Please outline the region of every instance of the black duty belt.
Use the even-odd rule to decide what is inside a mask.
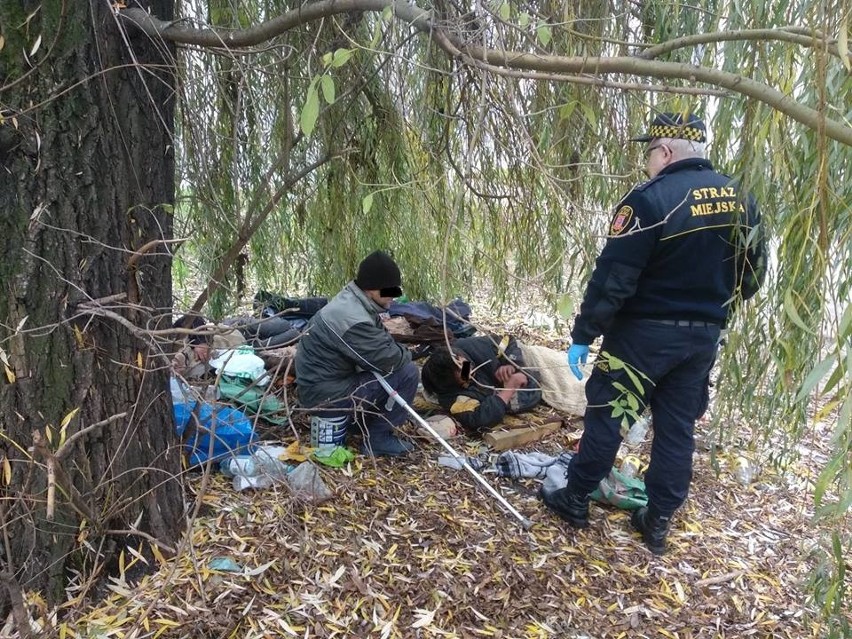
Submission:
[[[717,323],[697,320],[684,320],[662,319],[647,319],[647,321],[670,326],[681,327],[713,328],[717,328],[721,326]]]

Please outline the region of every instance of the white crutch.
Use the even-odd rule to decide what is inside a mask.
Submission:
[[[436,432],[427,421],[422,418],[397,392],[379,373],[374,371],[374,376],[389,395],[390,399],[398,403],[446,449],[494,498],[512,515],[519,520],[524,529],[527,530],[532,526],[532,522],[521,514],[480,475],[469,463],[466,457],[458,454],[453,447]]]

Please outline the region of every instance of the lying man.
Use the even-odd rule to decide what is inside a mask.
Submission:
[[[296,376],[301,404],[315,415],[327,419],[344,419],[345,425],[351,425],[357,414],[363,416],[364,443],[362,453],[376,456],[398,456],[407,454],[413,447],[397,437],[394,430],[408,418],[404,407],[390,399],[373,374],[379,372],[406,402],[411,402],[418,387],[418,370],[406,348],[395,342],[383,325],[380,314],[386,312],[392,301],[402,294],[400,269],[387,253],[376,251],[360,262],[356,278],[313,317],[300,341],[295,360]]]
[[[498,424],[506,414],[513,414],[530,410],[540,403],[542,396],[538,381],[520,369],[524,366],[519,346],[513,338],[503,337],[501,341],[489,336],[463,338],[454,342],[451,351],[444,346],[435,350],[424,365],[422,372],[422,381],[425,390],[436,397],[439,404],[453,416],[469,432],[479,434],[486,432]]]
[[[188,329],[182,332],[183,346],[175,355],[171,364],[173,374],[188,380],[203,379],[210,376],[211,370],[210,360],[215,358],[224,350],[235,348],[245,342],[243,336],[237,331],[225,326],[218,326],[206,322],[204,318],[197,315],[187,314],[175,321],[171,327],[178,329]]]

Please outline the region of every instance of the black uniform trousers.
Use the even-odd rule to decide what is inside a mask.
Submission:
[[[568,485],[574,493],[585,494],[593,491],[612,468],[621,440],[621,416],[614,417],[611,403],[625,396],[619,385],[635,393],[640,402],[639,412],[650,403],[654,431],[650,464],[645,476],[649,507],[655,515],[670,516],[686,499],[691,481],[695,422],[706,410],[708,403],[709,373],[715,360],[720,331],[719,325],[681,320],[621,319],[603,336],[602,352],[586,385],[587,407],[584,418],[585,427],[579,449],[567,471]],[[624,370],[607,366],[605,352],[611,354],[648,378],[636,374],[643,389],[639,390]]]

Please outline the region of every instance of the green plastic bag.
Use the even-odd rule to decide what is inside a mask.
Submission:
[[[275,425],[283,425],[289,422],[284,414],[284,405],[274,396],[269,394],[265,388],[249,385],[240,379],[226,375],[222,375],[219,380],[218,386],[220,398],[231,402],[239,406],[243,411],[261,418]]]
[[[355,454],[347,448],[342,446],[338,446],[330,450],[320,449],[315,450],[311,455],[312,459],[322,464],[330,467],[339,468],[343,467],[349,462],[355,459]]]
[[[591,493],[590,497],[598,502],[612,505],[625,510],[635,510],[647,505],[648,500],[644,481],[633,477],[627,477],[614,467],[608,476],[601,481],[597,489]]]

